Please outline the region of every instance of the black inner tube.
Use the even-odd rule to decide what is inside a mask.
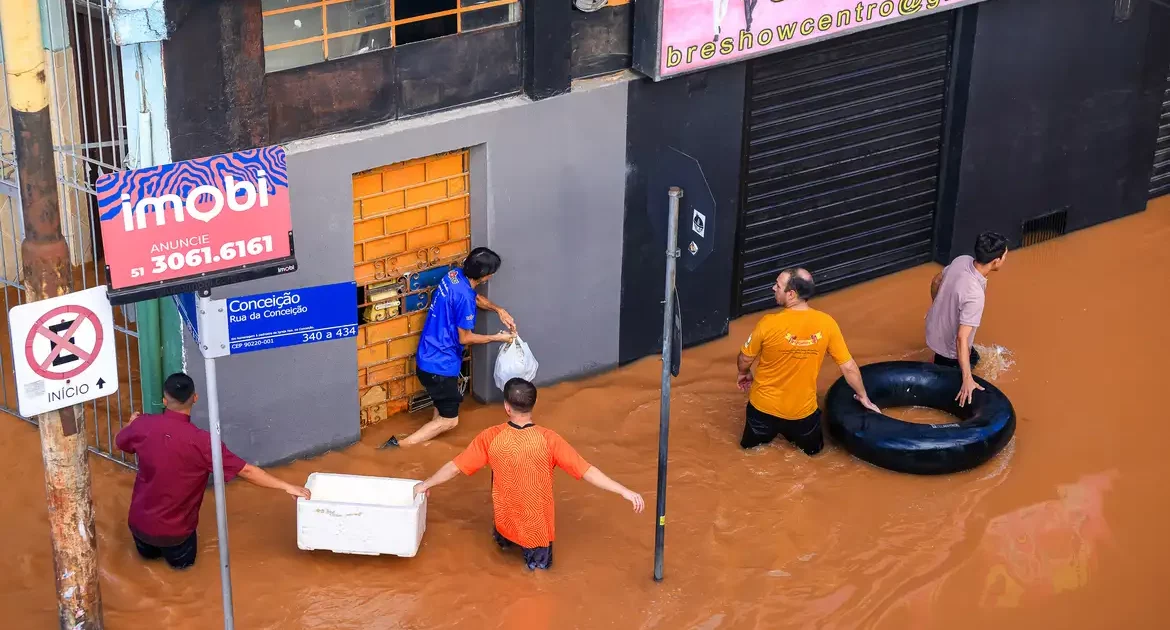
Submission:
[[[879,407],[922,406],[946,412],[956,417],[956,422],[941,424],[910,423],[866,410],[853,397],[853,391],[842,377],[831,387],[826,397],[825,408],[830,435],[854,455],[875,465],[895,471],[916,474],[945,474],[971,469],[984,463],[1005,447],[1013,436],[1016,422],[1014,408],[1002,391],[987,381],[976,376],[975,381],[985,389],[976,391],[970,404],[960,408],[955,398],[962,384],[962,375],[959,369],[912,361],[895,361],[866,365],[861,368],[862,377],[871,400]]]

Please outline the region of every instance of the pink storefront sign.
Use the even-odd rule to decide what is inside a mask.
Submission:
[[[293,247],[291,209],[284,148],[276,146],[103,175],[96,184],[109,297],[114,304],[209,288],[296,270]]]
[[[635,68],[656,80],[739,61],[877,26],[972,4],[980,0],[635,0]]]

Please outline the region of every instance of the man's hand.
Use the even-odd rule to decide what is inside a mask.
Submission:
[[[753,382],[753,376],[750,371],[745,374],[738,374],[736,382],[739,390],[743,392],[748,392],[750,389]]]
[[[623,498],[631,502],[636,513],[641,513],[644,509],[645,506],[644,501],[640,494],[629,490],[622,493]]]
[[[879,407],[878,407],[866,396],[859,396],[855,394],[854,397],[863,407],[873,412],[880,414],[882,413]]]
[[[425,494],[429,499],[429,488],[427,488],[424,482],[418,482],[413,488],[413,494],[416,499],[419,494]]]
[[[299,498],[303,498],[307,500],[311,499],[311,493],[307,488],[290,484],[285,490],[291,496]]]
[[[131,414],[129,418],[129,422],[132,422],[136,419],[141,416],[140,412],[135,411]]]
[[[516,325],[514,320],[510,314],[503,308],[498,308],[497,313],[502,324],[506,327],[514,334],[516,333]]]
[[[966,377],[956,398],[960,407],[973,401],[973,391],[978,390],[982,391],[985,389],[977,383],[973,377]]]
[[[930,289],[932,302],[936,299],[939,290],[943,279],[943,272],[941,271],[934,276],[932,280]]]
[[[501,332],[492,336],[492,340],[499,342],[509,343],[513,341],[516,335],[512,332]]]

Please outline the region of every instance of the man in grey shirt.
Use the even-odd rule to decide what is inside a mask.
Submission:
[[[973,380],[972,369],[981,358],[974,348],[975,331],[979,327],[984,307],[987,276],[1003,267],[1007,252],[1007,242],[1004,236],[994,232],[984,232],[977,237],[973,256],[960,255],[933,278],[931,285],[932,304],[926,318],[926,343],[935,353],[935,364],[959,368],[963,375],[963,384],[956,398],[961,406],[971,402],[974,389],[984,389]]]

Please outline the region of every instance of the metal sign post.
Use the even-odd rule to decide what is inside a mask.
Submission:
[[[205,354],[204,364],[208,399],[209,427],[212,457],[214,496],[216,507],[216,515],[224,623],[225,630],[234,630],[234,616],[230,568],[225,489],[216,364],[216,358],[220,353],[210,352]],[[206,295],[200,295],[197,299],[197,308],[202,319],[207,319],[217,308],[220,314],[224,311],[222,300],[217,304]]]
[[[672,373],[672,350],[675,298],[676,262],[680,254],[677,247],[677,238],[680,200],[683,196],[683,190],[672,186],[669,190],[669,211],[667,235],[665,296],[664,305],[662,367],[660,405],[660,419],[655,546],[654,579],[659,581],[663,580],[665,519],[671,381]]]

